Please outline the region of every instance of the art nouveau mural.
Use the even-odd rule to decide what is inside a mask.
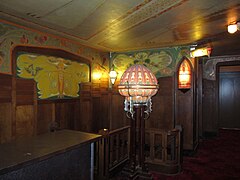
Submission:
[[[78,97],[79,87],[79,83],[85,82],[89,82],[90,72],[89,66],[87,64],[81,63],[67,59],[64,59],[59,57],[49,56],[34,54],[24,53],[20,53],[17,59],[17,76],[23,78],[30,79],[34,79],[37,83],[38,95],[39,99],[54,98],[61,98]]]
[[[165,48],[152,50],[138,51],[134,52],[118,53],[113,53],[112,63],[111,65],[120,75],[129,67],[134,64],[142,64],[149,68],[155,75],[157,78],[161,77],[172,76],[176,68],[175,68],[177,63],[181,60],[183,56],[188,57],[190,60],[190,53],[188,45],[183,47],[179,47]]]
[[[92,48],[81,45],[78,43],[52,35],[43,33],[38,31],[29,29],[21,26],[10,24],[4,21],[0,21],[0,73],[7,74],[12,74],[11,59],[11,51],[17,46],[27,46],[40,47],[63,50],[84,58],[89,60],[91,62],[92,72],[97,71],[103,67],[108,71],[108,53],[102,52]]]

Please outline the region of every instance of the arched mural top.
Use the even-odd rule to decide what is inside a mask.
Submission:
[[[213,57],[206,59],[204,59],[203,68],[203,78],[209,80],[216,80],[216,67],[218,63],[225,62],[236,61],[240,61],[240,56],[216,56],[218,57]]]

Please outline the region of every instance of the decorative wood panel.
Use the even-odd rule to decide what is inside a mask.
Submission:
[[[38,104],[37,111],[37,134],[40,134],[49,132],[51,124],[52,123],[55,121],[55,105],[52,101],[52,103]]]
[[[112,110],[111,115],[110,129],[112,130],[117,129],[123,127],[130,124],[130,119],[127,119],[126,115],[124,111],[124,97],[123,97],[118,93],[112,93],[111,105],[110,103],[110,105]]]
[[[203,120],[203,135],[207,135],[209,133],[216,133],[217,131],[217,126],[216,122],[217,118],[216,113],[216,98],[215,94],[216,88],[216,82],[214,81],[203,79],[203,97],[202,102],[203,110],[202,108],[203,114],[202,118]]]
[[[33,136],[35,131],[34,126],[34,114],[34,107],[31,105],[26,105],[22,106],[17,106],[16,109],[16,138],[22,137],[26,137]]]
[[[36,92],[36,85],[34,81],[35,80],[24,79],[16,78],[16,105],[33,105],[34,103],[34,99],[38,97],[35,96]]]
[[[109,128],[110,126],[110,122],[109,124],[110,120],[109,113],[110,109],[109,106],[111,106],[110,101],[110,97],[109,99],[110,94],[107,93],[109,92],[104,92],[106,93],[102,93],[100,99],[101,117],[102,118],[100,126],[99,125],[98,130],[105,128]]]
[[[93,97],[92,100],[92,117],[91,130],[96,133],[99,131],[97,130],[103,129],[98,127],[102,126],[102,120],[103,122],[101,111],[101,98],[99,97]]]
[[[70,129],[74,130],[76,126],[75,125],[79,118],[79,99],[74,99],[76,100],[72,100],[66,101],[68,100],[61,102],[62,101],[55,103],[55,120],[58,124],[60,129]]]
[[[98,95],[100,96],[96,96],[96,93],[94,97],[92,97],[92,131],[96,133],[101,129],[107,128],[108,130],[109,128],[109,101],[108,99],[109,97],[107,93],[102,93]]]
[[[173,92],[173,78],[171,77],[165,77],[163,78],[159,78],[158,80],[159,84],[159,88],[158,92],[152,99],[153,106],[152,109],[153,110],[148,120],[146,120],[146,127],[149,128],[168,129],[168,130],[172,129],[174,125],[173,114],[174,101]]]
[[[177,91],[176,106],[176,125],[182,125],[184,130],[183,131],[183,148],[186,150],[194,150],[195,146],[195,142],[193,129],[194,129],[194,125],[193,106],[193,99],[192,90],[189,91],[185,93]]]
[[[79,124],[77,125],[77,129],[81,131],[87,132],[91,132],[92,130],[91,126],[92,124],[92,98],[90,97],[83,97],[81,98],[80,96],[80,113]]]
[[[11,92],[12,86],[12,76],[8,75],[4,75],[2,73],[0,76],[0,86],[1,84],[0,93],[0,103],[2,103],[11,102],[12,100],[12,90]]]
[[[12,138],[12,114],[13,116],[12,109],[12,76],[8,75],[5,75],[1,74],[0,77],[0,87],[1,85],[0,92],[0,143],[2,143],[10,141]]]
[[[10,141],[12,138],[12,112],[12,107],[11,103],[0,103],[0,143],[2,143]]]

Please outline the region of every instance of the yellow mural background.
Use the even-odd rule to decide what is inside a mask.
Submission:
[[[81,63],[58,57],[41,55],[31,54],[20,54],[17,59],[17,76],[23,78],[30,79],[34,79],[37,83],[38,93],[39,99],[44,99],[54,97],[60,98],[69,97],[78,97],[79,87],[79,83],[84,82],[89,82],[89,74],[90,72],[88,64]]]

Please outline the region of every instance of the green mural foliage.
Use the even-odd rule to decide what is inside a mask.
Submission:
[[[172,76],[175,70],[176,65],[184,56],[190,59],[190,48],[187,46],[181,46],[183,47],[178,47],[166,48],[150,50],[140,51],[121,53],[113,53],[111,64],[110,66],[111,66],[120,74],[121,74],[129,67],[134,64],[142,64],[149,68],[155,75],[157,78],[162,77]]]

